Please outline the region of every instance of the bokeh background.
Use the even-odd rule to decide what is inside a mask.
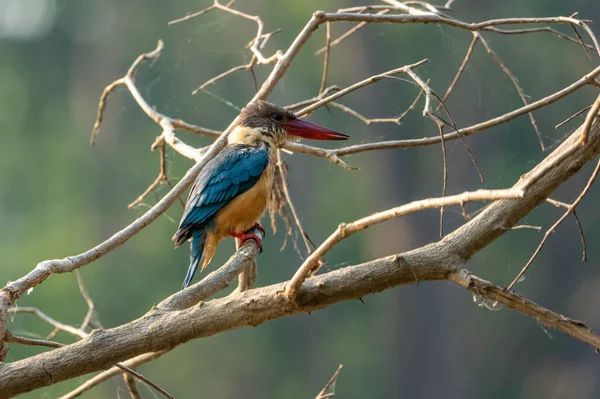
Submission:
[[[209,5],[209,1],[129,1],[0,0],[0,223],[1,283],[23,276],[40,261],[75,254],[92,247],[139,216],[157,200],[155,196],[133,211],[126,207],[156,178],[159,156],[148,149],[161,130],[143,114],[124,88],[111,95],[97,145],[87,145],[100,93],[107,84],[123,75],[138,54],[154,49],[158,38],[165,40],[164,55],[140,68],[137,83],[148,102],[165,114],[211,128],[224,128],[238,111],[223,100],[241,108],[254,93],[251,75],[242,71],[191,97],[196,86],[226,69],[248,61],[251,53],[243,48],[255,33],[255,24],[217,11],[171,27],[166,22]],[[318,311],[187,343],[139,370],[178,398],[314,398],[339,364],[345,365],[335,389],[339,398],[600,398],[599,356],[589,347],[510,310],[491,311],[477,305],[466,291],[439,281],[403,287]],[[441,149],[432,147],[359,154],[346,159],[362,169],[351,173],[322,159],[296,154],[289,156],[291,192],[307,230],[319,243],[340,223],[413,200],[441,195]],[[155,303],[179,289],[188,263],[188,248],[174,249],[170,240],[183,209],[177,202],[166,214],[126,244],[82,270],[82,276],[96,304],[99,321],[108,328],[140,317]],[[343,86],[377,73],[429,57],[431,62],[417,71],[442,95],[460,64],[472,37],[468,32],[432,25],[371,25],[332,50],[330,82]],[[578,210],[588,242],[588,262],[581,263],[581,244],[574,221],[570,217],[551,238],[518,289],[531,299],[600,330],[600,238],[599,187],[594,187]],[[448,144],[449,194],[477,188],[505,188],[545,157],[526,115],[467,139],[487,180],[481,185],[463,147],[456,140]],[[513,70],[528,95],[534,100],[564,87],[597,65],[598,57],[588,60],[581,47],[544,32],[523,36],[486,35],[491,45]],[[448,106],[459,126],[470,125],[518,107],[521,103],[510,81],[479,45]],[[427,211],[377,226],[348,238],[326,256],[331,269],[414,248],[438,239],[438,211]],[[545,1],[504,1],[456,0],[452,14],[468,22],[501,17],[570,15],[577,10],[582,18],[600,20],[597,0]],[[268,44],[266,53],[286,47],[316,9],[331,10],[364,3],[346,0],[281,2],[245,0],[236,5],[240,10],[263,16],[267,31],[283,28]],[[477,275],[506,285],[531,256],[543,233],[525,229],[510,232],[479,253],[468,265]],[[437,129],[416,110],[400,125],[366,125],[335,109],[316,111],[311,120],[351,135],[351,144],[437,135]],[[65,323],[79,324],[87,310],[73,274],[52,277],[18,302],[18,306],[36,306]],[[323,57],[313,54],[324,42],[325,29],[319,30],[309,42],[269,99],[282,105],[310,97],[318,91]],[[419,91],[403,80],[386,80],[347,96],[342,102],[372,117],[395,116],[404,111]],[[581,123],[583,116],[557,131],[553,126],[594,100],[598,89],[587,88],[535,113],[545,144],[551,149]],[[281,251],[283,225],[277,233],[268,235],[259,263],[258,286],[288,280],[301,262],[290,245]],[[9,327],[16,334],[43,338],[52,329],[26,313],[11,316]],[[546,203],[530,214],[522,223],[549,227],[563,212]],[[85,394],[85,398],[128,397],[121,378],[117,377]],[[553,198],[569,202],[577,196],[592,171],[588,168],[559,189]],[[53,398],[72,390],[90,376],[84,376],[22,396],[28,398]],[[169,175],[176,181],[192,162],[168,150]],[[41,349],[12,345],[7,362],[35,354]],[[447,209],[446,232],[463,223],[459,209]],[[223,243],[211,267],[221,264],[235,249],[232,241]],[[198,146],[210,144],[208,139],[180,131],[181,139]],[[333,26],[334,38],[352,25],[340,24]],[[158,397],[153,391],[140,384],[144,397]],[[270,67],[258,68],[258,79],[264,79]],[[74,338],[61,334],[56,339],[70,343]],[[572,35],[568,25],[557,28]],[[471,213],[483,205],[469,206]]]

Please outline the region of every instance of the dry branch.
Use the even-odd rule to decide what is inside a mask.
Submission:
[[[586,195],[600,172],[600,160],[599,160],[594,170],[585,187],[572,204],[566,204],[567,211],[547,230],[542,240],[531,257],[522,269],[506,289],[512,289],[517,282],[523,277],[541,250],[549,237],[564,220],[568,217],[570,213],[573,213],[576,219],[582,239],[583,249],[584,256],[583,254],[584,261],[586,256],[585,245],[585,241],[579,220],[575,213],[574,214],[576,208]],[[582,128],[583,131],[585,129],[585,125]]]
[[[517,187],[516,188],[504,190],[480,190],[473,192],[467,192],[452,196],[428,199],[417,201],[371,215],[350,223],[344,223],[340,224],[336,231],[327,238],[306,260],[300,267],[291,280],[286,290],[286,294],[291,297],[295,297],[297,291],[308,275],[316,271],[318,262],[330,249],[342,240],[354,233],[365,229],[375,224],[383,222],[414,212],[428,209],[439,208],[446,206],[462,204],[466,202],[518,198],[522,198],[524,194],[523,188]]]
[[[60,397],[59,399],[71,399],[79,396],[84,392],[114,376],[122,373],[121,369],[117,367],[113,367],[98,374],[82,384],[77,388],[67,394]],[[136,357],[123,362],[124,365],[131,368],[137,367],[141,365],[156,359],[169,351],[170,350],[164,350],[166,351],[147,353]]]
[[[332,376],[319,393],[315,399],[325,399],[330,398],[335,396],[335,384],[340,373],[344,366],[340,364]],[[327,392],[330,391],[332,392]]]

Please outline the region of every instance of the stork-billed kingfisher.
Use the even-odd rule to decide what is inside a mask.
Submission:
[[[182,288],[188,287],[198,266],[202,269],[208,265],[215,253],[218,243],[229,236],[239,238],[242,244],[249,239],[255,239],[261,252],[262,246],[261,239],[252,232],[255,227],[264,233],[264,229],[257,222],[264,214],[272,191],[277,147],[291,136],[320,140],[346,140],[348,136],[298,118],[293,112],[265,101],[260,100],[250,104],[243,109],[238,119],[238,123],[228,137],[228,144],[218,155],[207,163],[198,176],[189,194],[180,225],[173,238],[176,248],[191,238],[190,264]]]

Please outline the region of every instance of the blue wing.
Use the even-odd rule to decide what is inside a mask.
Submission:
[[[179,228],[173,237],[177,247],[191,237],[192,231],[203,226],[215,214],[235,197],[251,188],[259,179],[268,164],[269,158],[266,150],[252,147],[241,144],[234,144],[226,147],[202,169],[190,192]]]

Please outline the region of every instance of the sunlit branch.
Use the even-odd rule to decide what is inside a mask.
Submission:
[[[472,201],[480,201],[513,198],[519,198],[523,196],[523,190],[518,188],[517,189],[497,190],[480,190],[472,192],[466,192],[461,194],[438,198],[432,198],[416,201],[362,218],[350,223],[342,223],[305,261],[300,267],[292,278],[286,289],[286,294],[290,297],[294,297],[305,278],[317,268],[319,260],[334,246],[342,240],[352,234],[365,229],[373,225],[411,213],[423,210],[437,208],[444,206],[454,205]]]

